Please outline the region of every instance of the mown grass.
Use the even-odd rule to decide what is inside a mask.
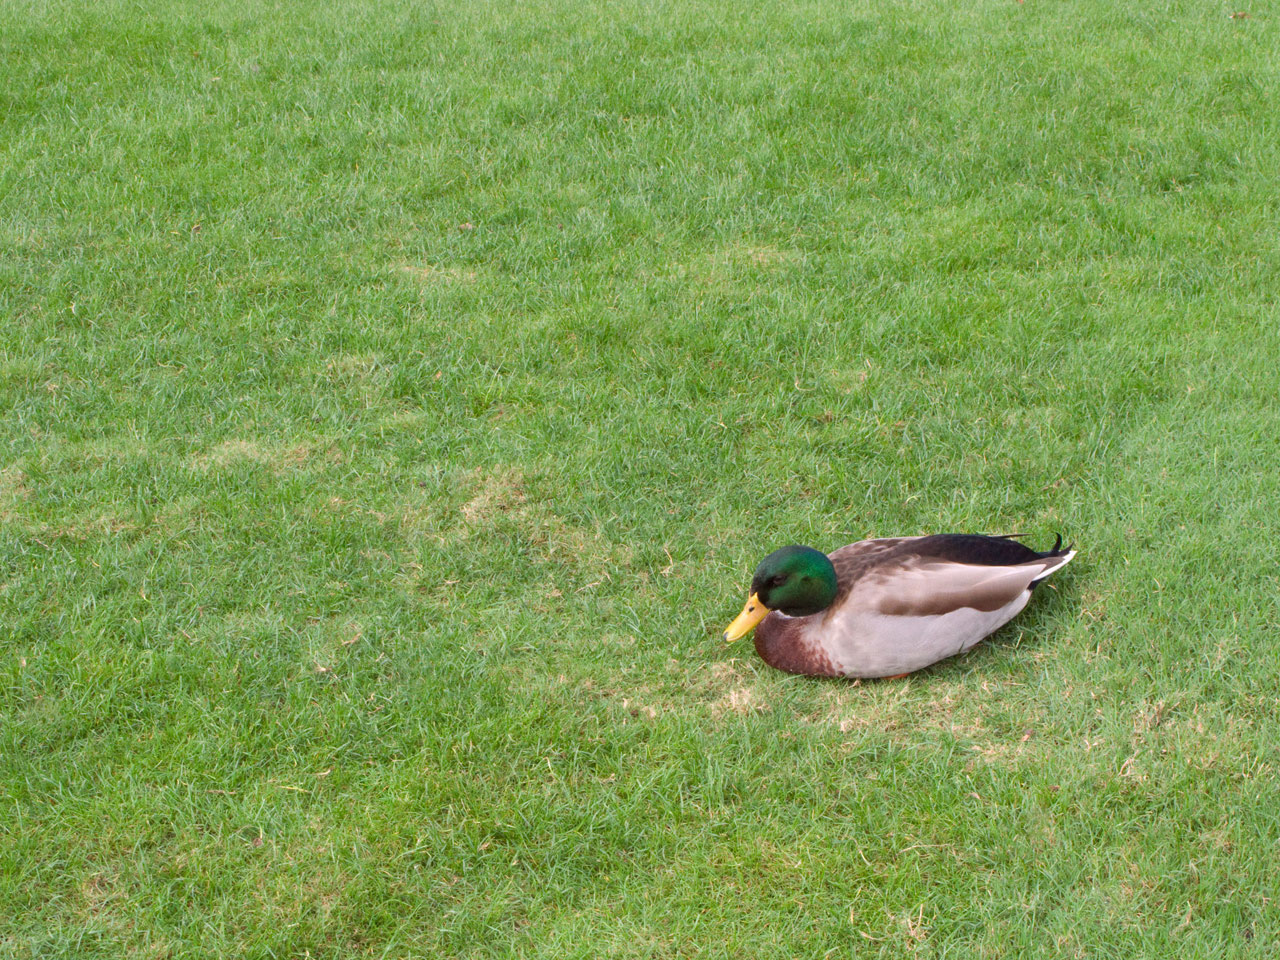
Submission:
[[[1208,3],[747,2],[245,4],[0,2],[0,633],[0,954],[17,957],[1005,957],[1271,956],[1280,945],[1277,594],[1280,53],[1275,16]],[[778,544],[945,530],[1066,534],[1081,555],[1013,626],[972,654],[903,682],[856,685],[790,678],[717,641],[759,556]]]

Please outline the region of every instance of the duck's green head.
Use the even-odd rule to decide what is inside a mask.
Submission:
[[[753,576],[748,600],[741,613],[725,630],[725,640],[734,641],[744,636],[770,612],[776,610],[790,616],[805,616],[820,612],[831,605],[837,594],[837,580],[834,568],[829,558],[818,550],[802,546],[786,546],[771,553],[759,564]]]

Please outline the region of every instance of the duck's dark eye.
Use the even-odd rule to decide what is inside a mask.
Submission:
[[[772,577],[769,582],[773,586],[778,586],[787,581],[787,575],[779,574]]]

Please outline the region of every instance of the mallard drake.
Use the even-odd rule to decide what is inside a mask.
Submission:
[[[947,534],[915,537],[868,539],[841,548],[828,555],[807,546],[785,546],[771,553],[756,567],[745,608],[725,630],[725,640],[736,641],[755,628],[754,647],[765,662],[787,672],[807,675],[870,678],[903,676],[968,650],[1009,621],[1026,606],[1036,586],[1075,557],[1074,549],[1062,547],[1061,535],[1052,549],[1040,553],[1008,536]]]

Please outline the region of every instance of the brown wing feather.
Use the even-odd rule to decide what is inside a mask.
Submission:
[[[904,545],[922,538],[916,537],[886,538],[863,540],[838,549],[829,555],[837,576],[837,595],[830,608],[837,608],[849,594],[855,584],[869,571],[886,560]]]
[[[861,580],[857,600],[868,608],[889,616],[938,616],[966,607],[986,612],[998,610],[1014,602],[1053,561],[1039,560],[1018,566],[996,567],[967,564],[903,560],[892,566],[883,566]]]
[[[1041,554],[1013,540],[975,535],[937,535],[933,536],[871,540],[846,546],[830,555],[837,574],[837,597],[831,609],[835,609],[857,588],[857,602],[868,609],[890,616],[937,616],[967,607],[990,613],[1012,603],[1050,569],[1059,565],[1059,555],[1054,551]]]

